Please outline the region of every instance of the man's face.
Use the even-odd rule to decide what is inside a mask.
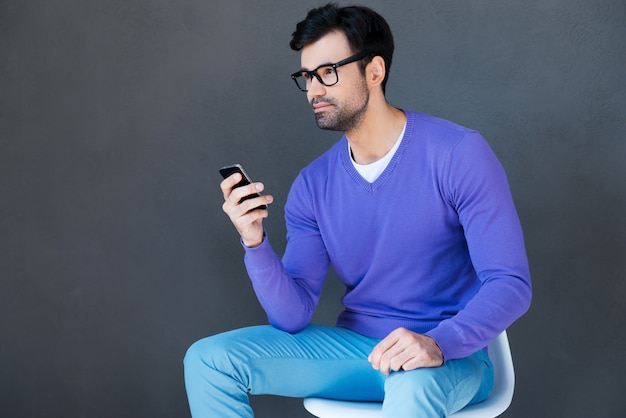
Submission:
[[[358,127],[364,116],[369,100],[369,92],[365,78],[360,69],[358,63],[354,62],[337,68],[339,82],[332,86],[324,86],[314,77],[307,92],[307,98],[313,109],[318,127],[323,129],[347,132]],[[312,70],[323,64],[330,64],[338,62],[360,51],[351,51],[346,37],[342,32],[336,31],[330,33],[314,43],[303,48],[301,55],[301,69]]]

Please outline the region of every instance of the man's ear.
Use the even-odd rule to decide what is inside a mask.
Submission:
[[[385,77],[386,72],[384,59],[380,56],[375,56],[368,64],[366,68],[367,76],[367,80],[370,88],[381,85]]]

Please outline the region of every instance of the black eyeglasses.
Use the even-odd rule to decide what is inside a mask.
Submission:
[[[338,67],[363,59],[371,53],[366,50],[333,64],[323,64],[311,71],[305,70],[301,70],[291,75],[291,77],[302,92],[307,92],[314,76],[323,86],[331,86],[337,84],[339,80],[337,70]]]

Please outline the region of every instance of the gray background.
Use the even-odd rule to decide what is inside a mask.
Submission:
[[[237,327],[266,322],[247,280],[235,231],[221,211],[218,166],[238,161],[276,197],[267,226],[276,251],[284,249],[283,203],[296,172],[338,139],[337,133],[319,131],[302,95],[287,76],[299,66],[299,56],[287,47],[294,26],[317,1],[79,0],[0,1],[0,417],[188,417],[181,362],[187,346],[201,337]],[[624,334],[626,283],[626,185],[624,132],[626,128],[626,6],[624,0],[450,1],[367,2],[387,18],[395,34],[397,47],[387,98],[397,106],[427,112],[481,130],[505,166],[524,228],[534,283],[532,310],[509,329],[517,375],[516,394],[507,417],[626,417],[626,338]],[[306,417],[299,400],[263,396],[252,399],[259,417]],[[315,320],[332,324],[342,289],[330,281]]]

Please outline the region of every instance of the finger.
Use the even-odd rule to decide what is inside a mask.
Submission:
[[[424,361],[424,359],[419,357],[414,357],[407,360],[407,361],[403,363],[402,368],[403,370],[408,371],[414,370],[418,368],[428,367],[432,367],[430,362]]]
[[[373,349],[368,359],[370,362],[379,363],[381,357],[385,352],[398,343],[403,334],[404,328],[399,328],[393,331],[378,343]]]
[[[379,370],[385,374],[388,374],[392,371],[398,371],[402,369],[404,363],[409,357],[407,353],[405,348],[399,343],[397,343],[383,354],[380,361],[380,366]]]
[[[388,372],[389,368],[389,355],[393,356],[394,352],[393,349],[398,340],[391,335],[390,335],[384,339],[376,345],[368,357],[368,359],[372,365],[374,369],[382,371],[384,373]]]
[[[373,348],[368,357],[368,360],[371,364],[374,369],[379,369],[380,361],[383,352],[384,352],[380,345],[382,341],[381,342]]]
[[[373,349],[370,355],[373,359],[379,359],[381,355],[395,344],[396,344],[397,340],[396,334],[393,332],[386,337],[381,340]]]
[[[414,353],[419,353],[420,349],[420,345],[416,340],[416,334],[402,327],[393,331],[375,347],[370,357],[374,368],[386,374],[390,371],[398,371],[402,369],[406,369],[406,362],[410,360]]]
[[[227,200],[233,190],[233,188],[240,180],[241,182],[242,177],[240,173],[235,173],[225,179],[220,183],[220,187],[223,193],[225,200]]]
[[[259,209],[246,212],[238,216],[234,216],[231,218],[233,224],[242,237],[249,239],[249,235],[252,234],[254,235],[260,228],[258,224],[262,219],[266,218],[268,213],[267,210],[263,210]],[[239,211],[239,208],[236,210]]]
[[[438,367],[442,364],[440,360],[436,359],[429,355],[424,351],[411,357],[406,360],[402,365],[402,369],[406,371],[413,370],[419,368],[427,368]]]
[[[395,361],[401,362],[400,368],[407,371],[425,367],[440,367],[443,363],[443,356],[437,344],[432,338],[422,335],[404,350]]]
[[[243,216],[253,214],[258,215],[251,221],[253,222],[258,219],[266,218],[270,215],[267,209],[267,205],[271,204],[274,198],[270,195],[264,195],[242,201],[237,207],[234,212],[239,216]]]
[[[244,186],[236,187],[230,194],[229,199],[235,204],[243,203],[243,202],[247,197],[252,195],[255,196],[265,189],[263,183],[252,183]]]
[[[380,355],[378,358],[372,357],[372,364],[373,368],[380,371],[385,374],[388,374],[392,371],[398,371],[402,369],[404,364],[409,357],[405,350],[404,350],[397,344],[396,344]]]

